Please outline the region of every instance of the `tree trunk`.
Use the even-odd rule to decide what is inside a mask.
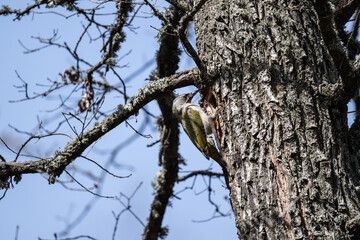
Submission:
[[[235,0],[223,1],[213,0],[206,3],[195,18],[195,28],[199,55],[215,82],[201,82],[205,109],[217,109],[216,123],[222,151],[228,163],[226,167],[229,175],[230,197],[240,239],[353,239],[360,238],[359,215],[359,169],[356,153],[352,151],[348,132],[346,103],[337,102],[337,93],[342,87],[341,79],[321,35],[312,1],[306,1],[306,7],[298,8],[299,1],[271,0],[257,1]]]

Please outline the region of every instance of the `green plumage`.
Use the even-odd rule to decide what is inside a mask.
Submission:
[[[206,148],[208,148],[206,140],[205,129],[200,116],[199,112],[193,109],[193,108],[194,107],[189,104],[184,110],[183,108],[182,114],[181,123],[185,131],[195,146],[204,154],[206,158],[209,158],[208,154],[206,154]]]
[[[187,102],[191,101],[192,95],[189,99],[188,94],[184,94],[175,99],[173,105],[173,112],[176,116],[183,127],[184,130],[192,142],[203,154],[207,159],[211,158],[220,163],[221,161],[221,156],[215,146],[214,140],[212,138],[212,132],[210,124],[208,117],[199,106]]]

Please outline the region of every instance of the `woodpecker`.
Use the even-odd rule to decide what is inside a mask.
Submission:
[[[186,133],[192,142],[200,151],[207,159],[212,158],[222,166],[223,166],[221,154],[218,151],[215,145],[214,141],[212,137],[213,131],[215,129],[213,117],[208,116],[202,109],[201,107],[190,103],[193,97],[197,92],[195,92],[181,95],[175,98],[173,102],[172,109],[173,113],[177,118],[181,124]]]

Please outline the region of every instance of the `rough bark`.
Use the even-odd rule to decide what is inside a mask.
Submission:
[[[221,1],[213,0],[207,2],[195,18],[195,26],[199,55],[214,78],[210,88],[202,89],[205,109],[217,109],[217,127],[223,153],[228,163],[230,197],[240,239],[355,239],[359,234],[359,183],[358,164],[355,152],[351,149],[348,132],[346,103],[337,100],[343,88],[343,83],[333,59],[325,43],[318,24],[318,18],[312,1],[286,1],[247,1],[243,0]]]

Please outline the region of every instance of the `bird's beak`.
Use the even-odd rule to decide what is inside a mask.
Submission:
[[[187,99],[186,102],[191,103],[192,99],[199,91],[199,90],[194,91],[196,92],[190,93],[187,95]]]

